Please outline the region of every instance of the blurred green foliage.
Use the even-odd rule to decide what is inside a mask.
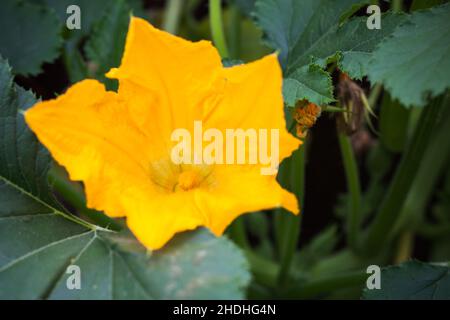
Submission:
[[[0,12],[0,133],[0,297],[13,298],[326,298],[404,299],[425,298],[450,298],[449,268],[450,254],[450,143],[447,138],[450,119],[448,88],[450,84],[450,6],[447,1],[378,1],[383,10],[380,30],[366,28],[366,6],[374,1],[350,0],[234,0],[224,1],[222,9],[223,30],[211,30],[207,0],[169,0],[164,3],[136,0],[3,0]],[[158,27],[170,26],[170,31],[191,40],[210,39],[218,32],[225,35],[230,55],[223,63],[228,66],[257,59],[276,49],[283,70],[286,117],[289,129],[293,129],[292,108],[305,99],[322,107],[322,118],[332,123],[333,130],[340,113],[346,112],[346,119],[356,118],[358,112],[365,115],[351,134],[338,131],[335,146],[341,159],[322,154],[330,163],[338,160],[341,171],[328,178],[330,182],[343,178],[348,191],[336,196],[334,213],[315,212],[307,185],[316,173],[309,171],[317,132],[323,129],[321,120],[307,137],[303,146],[281,165],[278,179],[283,186],[295,193],[303,208],[300,218],[278,209],[254,213],[239,218],[229,229],[229,236],[217,239],[204,230],[180,235],[161,251],[148,254],[126,230],[116,234],[106,230],[110,219],[86,208],[80,185],[74,184],[56,169],[50,186],[46,174],[52,160],[26,126],[20,113],[37,101],[32,93],[21,88],[13,79],[37,92],[43,85],[51,93],[60,94],[47,80],[65,87],[86,78],[96,78],[115,91],[118,83],[103,76],[109,69],[120,65],[130,14],[145,18]],[[74,256],[87,272],[87,287],[82,296],[68,296],[60,288],[65,279],[64,268]],[[365,290],[368,265],[381,266],[381,290]],[[81,30],[66,29],[67,7],[72,3],[81,8]],[[304,226],[327,214],[331,215],[322,231],[306,237]],[[351,99],[342,99],[344,93],[337,89],[344,73],[359,93],[345,92]],[[432,263],[404,261],[417,256]],[[52,68],[61,68],[56,76]]]

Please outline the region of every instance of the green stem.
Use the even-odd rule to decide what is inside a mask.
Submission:
[[[278,281],[281,286],[285,286],[289,277],[292,261],[296,250],[301,228],[302,213],[297,216],[291,214],[281,209],[277,217],[277,222],[279,226],[277,235],[280,260],[280,268],[278,276]],[[303,205],[304,199],[305,167],[305,156],[307,148],[306,142],[299,150],[295,151],[287,161],[285,170],[280,175],[280,179],[284,179],[296,196],[301,206]]]
[[[425,213],[427,204],[432,196],[436,185],[446,165],[450,159],[450,143],[448,143],[448,128],[450,128],[450,109],[448,108],[444,111],[442,123],[437,128],[427,147],[419,168],[403,206],[395,230],[397,231],[401,229],[415,229],[421,225],[423,217]]]
[[[234,59],[239,59],[240,54],[241,32],[241,14],[239,10],[236,6],[233,6],[229,9],[230,13],[230,20],[231,20],[229,36],[230,50],[230,57]]]
[[[166,2],[165,13],[162,28],[166,31],[170,33],[175,34],[178,32],[178,28],[182,10],[185,0],[169,0]]]
[[[118,231],[122,229],[122,225],[106,216],[102,213],[88,208],[86,206],[86,202],[83,194],[78,190],[74,186],[71,182],[67,180],[61,172],[55,168],[49,169],[48,175],[49,181],[53,188],[70,204],[82,215],[87,217],[94,222],[98,226],[112,230]]]
[[[397,12],[402,11],[403,7],[402,0],[392,0],[392,4],[391,7],[394,12]]]
[[[420,120],[422,112],[423,112],[423,108],[411,108],[410,111],[409,119],[408,120],[407,139],[411,139],[415,131],[416,127]]]
[[[346,221],[347,225],[347,240],[351,248],[355,251],[357,251],[359,246],[359,232],[361,220],[361,192],[358,169],[349,137],[344,134],[338,132],[338,138],[345,172],[348,191],[350,196],[349,209]]]
[[[381,84],[375,84],[371,91],[369,96],[368,99],[369,106],[374,110],[375,106],[376,103],[381,93],[382,89],[383,88]]]
[[[397,101],[392,99],[389,94],[385,93],[379,115],[379,136],[382,143],[391,153],[399,153],[403,152],[407,141],[409,126],[409,121],[411,110],[406,108]]]
[[[432,131],[439,122],[439,116],[444,107],[442,102],[442,98],[437,98],[429,105],[425,109],[414,133],[413,138],[408,145],[391,184],[383,201],[378,209],[374,219],[370,225],[364,245],[367,252],[376,255],[385,244],[398,218],[405,200],[420,166],[427,146],[431,141]]]
[[[341,107],[329,106],[328,105],[323,107],[322,108],[322,112],[337,113],[344,112],[348,111],[346,109]]]
[[[413,249],[414,235],[411,231],[406,231],[401,234],[399,239],[398,248],[396,256],[394,260],[394,264],[399,264],[406,261],[411,258],[411,254]]]
[[[222,20],[222,15],[221,0],[209,0],[209,7],[210,25],[212,36],[213,41],[219,52],[222,58],[228,58],[229,54],[225,38]]]

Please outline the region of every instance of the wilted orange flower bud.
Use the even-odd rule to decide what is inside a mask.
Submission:
[[[293,116],[295,121],[297,122],[296,127],[296,135],[300,138],[305,138],[307,134],[307,130],[313,126],[319,117],[321,112],[321,108],[314,103],[310,103],[304,100],[297,102],[294,112]]]

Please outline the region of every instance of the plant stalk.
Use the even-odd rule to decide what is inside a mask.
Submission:
[[[397,254],[394,260],[394,264],[399,264],[406,261],[411,258],[411,254],[413,249],[414,243],[414,234],[410,231],[404,231],[400,236],[398,246]]]
[[[386,195],[381,204],[369,228],[364,244],[366,252],[376,255],[385,244],[398,219],[403,205],[410,190],[413,182],[421,165],[424,153],[431,140],[433,130],[439,122],[441,112],[445,109],[442,97],[435,99],[426,107],[416,128],[413,136],[407,147]]]
[[[350,197],[348,214],[346,218],[347,234],[347,242],[353,251],[357,252],[359,248],[359,235],[361,220],[361,205],[362,201],[359,173],[350,139],[349,137],[342,133],[338,132],[338,138],[346,177],[347,187]]]
[[[177,34],[182,10],[185,0],[168,0],[166,3],[164,18],[162,28],[166,31],[172,34]]]
[[[448,128],[450,128],[450,109],[447,108],[444,115],[442,124],[438,127],[427,148],[424,156],[401,211],[395,230],[398,230],[407,228],[416,230],[421,225],[427,204],[432,196],[441,174],[450,160],[450,143],[448,143]]]
[[[280,261],[280,268],[278,276],[278,281],[281,286],[285,286],[289,278],[290,270],[293,258],[296,251],[299,237],[303,212],[296,216],[284,210],[280,210],[277,213],[277,221],[279,226],[279,230],[277,235],[278,239],[278,245]],[[288,165],[283,176],[283,172],[281,177],[289,186],[296,196],[301,208],[304,204],[305,164],[305,160],[307,149],[307,143],[305,142],[300,148],[300,149],[294,152],[288,160]]]
[[[223,24],[222,19],[222,15],[221,0],[209,0],[209,9],[210,25],[212,37],[214,43],[220,54],[222,58],[229,58],[229,53],[225,38]]]
[[[230,17],[231,23],[229,33],[230,54],[230,58],[235,59],[239,59],[241,46],[240,47],[241,41],[241,14],[239,10],[236,6],[233,6],[229,9],[230,13]]]

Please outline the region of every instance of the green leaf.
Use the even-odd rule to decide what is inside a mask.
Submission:
[[[38,142],[25,123],[22,115],[17,112],[26,110],[36,102],[34,95],[14,84],[10,68],[6,61],[0,55],[0,177],[0,217],[22,214],[26,215],[36,213],[41,211],[47,213],[52,211],[47,208],[45,203],[54,203],[47,186],[46,174],[50,160],[49,154]],[[35,197],[39,197],[42,201],[36,201]],[[29,196],[25,197],[25,191]]]
[[[363,293],[363,299],[377,299],[394,300],[417,299],[450,299],[450,268],[444,264],[429,264],[416,261],[409,261],[400,265],[383,268],[381,272],[381,289],[365,289]]]
[[[0,263],[0,299],[232,299],[243,298],[242,290],[249,280],[246,263],[242,255],[234,245],[226,238],[216,238],[204,230],[180,235],[173,240],[162,250],[152,253],[147,253],[137,240],[128,234],[91,230],[84,228],[54,214],[38,214],[34,215],[0,219],[1,238],[0,249],[2,256]],[[81,281],[81,290],[68,290],[67,283],[72,273],[65,273],[69,264],[80,267]]]
[[[203,230],[179,235],[163,249],[150,254],[128,232],[115,233],[89,224],[59,209],[48,187],[46,178],[50,157],[26,125],[22,116],[18,111],[25,110],[36,102],[33,95],[14,84],[8,64],[0,57],[0,294],[0,299],[163,299],[230,299],[243,298],[242,290],[249,281],[246,261],[240,251],[225,237],[217,238]],[[65,271],[69,265],[77,265],[81,272],[81,289],[69,290],[66,284],[72,274]]]
[[[229,240],[225,237],[216,238],[209,231],[201,230],[196,232],[182,233],[161,250],[156,252],[151,256],[146,268],[134,268],[136,275],[140,276],[145,287],[158,299],[239,299],[243,298],[242,290],[250,281],[247,262],[239,249]],[[134,256],[128,260],[137,262],[138,257]],[[143,260],[142,255],[138,259]]]
[[[450,33],[450,4],[440,6],[427,10],[414,12],[408,19],[406,23],[398,27],[391,37],[382,42],[374,53],[368,67],[369,77],[372,82],[381,82],[390,92],[393,97],[398,99],[406,106],[425,106],[429,96],[434,97],[444,92],[450,85],[450,61],[448,57],[450,53],[450,44],[448,40]]]
[[[51,62],[58,57],[62,39],[60,35],[61,31],[61,25],[56,16],[52,11],[44,7],[30,3],[17,0],[3,0],[0,12],[0,29],[2,33],[0,40],[0,54],[9,61],[14,68],[15,72],[25,75],[35,75],[41,72],[41,67],[44,62]]]
[[[95,73],[96,77],[105,83],[108,88],[117,88],[117,81],[108,79],[103,75],[113,67],[118,67],[122,57],[129,23],[130,9],[124,0],[116,0],[103,17],[94,27],[93,33],[85,47],[85,51],[87,56],[95,66]]]
[[[342,25],[344,18],[369,1],[355,0],[344,0],[340,1],[326,0],[319,1],[315,0],[296,1],[292,0],[257,0],[255,14],[259,25],[264,31],[268,43],[271,47],[280,50],[279,58],[284,70],[284,74],[286,78],[296,77],[298,79],[310,64],[317,64],[324,68],[328,62],[336,61],[340,69],[348,74],[353,78],[361,79],[366,73],[366,64],[377,44],[387,36],[391,34],[394,29],[403,19],[403,15],[389,14],[382,16],[382,28],[378,30],[369,30],[366,25],[367,17],[358,17],[350,20]],[[312,89],[303,85],[310,79],[296,82],[288,81],[289,91],[297,92],[288,96],[290,105],[294,104],[295,97],[306,98],[311,101],[319,101],[323,103],[332,102],[328,94],[330,92],[329,83],[323,73],[320,81],[316,80],[320,75],[316,72],[314,76],[318,87]],[[327,94],[317,96],[318,92]]]
[[[258,23],[264,31],[269,44],[273,48],[280,50],[280,60],[285,70],[288,75],[297,69],[310,63],[312,57],[316,58],[325,59],[333,55],[341,50],[340,43],[341,38],[336,38],[341,16],[345,14],[353,6],[365,2],[360,0],[344,0],[340,1],[326,0],[319,1],[313,0],[298,1],[292,0],[259,0],[256,4],[256,16]],[[347,33],[346,38],[353,39]]]
[[[324,105],[334,101],[333,94],[333,86],[330,74],[314,64],[309,66],[305,66],[295,71],[284,80],[283,85],[283,94],[285,102],[289,107],[294,107],[297,101],[305,99],[309,100],[309,101],[318,105]]]
[[[381,16],[381,30],[371,30],[367,28],[366,23],[367,18],[363,17],[359,18],[354,18],[342,27],[338,29],[334,35],[322,40],[321,47],[314,50],[313,55],[318,57],[322,56],[328,58],[332,56],[331,52],[335,50],[343,57],[337,60],[339,68],[347,73],[352,78],[360,79],[367,74],[367,64],[373,53],[376,48],[377,44],[387,37],[392,34],[396,27],[403,22],[405,18],[404,14],[387,13]],[[331,54],[327,56],[327,51]]]

